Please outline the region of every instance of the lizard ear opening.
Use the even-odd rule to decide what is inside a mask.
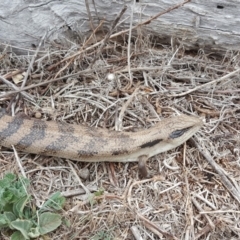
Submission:
[[[180,137],[192,127],[188,127],[183,129],[172,131],[174,132],[170,133],[169,138],[172,139],[179,138]]]

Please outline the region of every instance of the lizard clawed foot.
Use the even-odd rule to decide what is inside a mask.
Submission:
[[[142,179],[143,178],[147,178],[148,176],[148,171],[146,163],[148,159],[148,156],[146,155],[142,155],[138,157],[138,165],[139,173]]]

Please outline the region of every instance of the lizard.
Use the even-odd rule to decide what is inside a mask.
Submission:
[[[198,117],[186,115],[182,115],[166,118],[149,128],[134,132],[124,132],[112,131],[101,128],[89,127],[76,124],[70,124],[63,122],[51,121],[47,121],[36,119],[30,119],[19,115],[13,117],[8,115],[4,109],[0,109],[0,145],[9,148],[13,145],[18,150],[24,152],[57,157],[79,161],[90,162],[138,162],[139,169],[140,173],[143,177],[147,177],[147,172],[146,161],[153,156],[177,147],[182,144],[195,134],[203,126],[203,121]]]

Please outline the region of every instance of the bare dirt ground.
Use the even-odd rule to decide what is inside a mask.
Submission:
[[[99,44],[92,45],[86,41],[81,46],[73,45],[71,49],[56,44],[34,56],[35,52],[30,50],[29,55],[15,55],[7,48],[0,55],[0,74],[6,81],[0,81],[0,106],[16,112],[25,112],[29,117],[80,124],[114,130],[131,131],[150,127],[164,118],[182,113],[198,116],[204,120],[204,126],[191,141],[171,151],[160,154],[150,159],[148,165],[151,177],[147,179],[141,179],[138,175],[137,163],[91,163],[79,162],[53,157],[39,156],[17,152],[15,155],[12,149],[1,148],[0,157],[0,166],[1,178],[6,172],[23,173],[31,180],[30,192],[39,207],[53,192],[60,191],[68,201],[60,214],[70,222],[70,226],[62,225],[44,239],[213,239],[240,239],[240,233],[240,173],[240,106],[239,53],[227,52],[223,57],[213,54],[205,54],[203,50],[189,51],[180,46],[169,46],[160,44],[149,36],[143,34],[131,40],[130,45],[126,39],[111,40],[101,49]],[[16,94],[16,88],[22,86],[24,90],[21,95]],[[6,235],[1,238],[8,239]]]

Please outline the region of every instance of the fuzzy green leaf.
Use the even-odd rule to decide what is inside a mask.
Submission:
[[[4,212],[4,215],[3,213],[6,223],[7,223],[7,227],[8,226],[12,229],[14,228],[11,228],[11,223],[16,220],[16,216],[11,212]]]
[[[32,226],[32,222],[28,220],[22,220],[18,219],[12,222],[11,223],[11,227],[17,230],[19,230],[26,239],[29,239],[28,233],[30,230]]]
[[[46,213],[42,213],[39,218],[39,228],[41,235],[43,235],[56,229],[60,226],[62,221],[61,220],[61,216],[58,214],[53,213],[49,212],[44,212]]]
[[[26,239],[22,234],[20,231],[15,231],[11,236],[10,240],[26,240]]]
[[[13,204],[13,213],[19,218],[23,218],[23,212],[26,205],[27,204],[30,197],[29,196],[25,196],[21,198]]]
[[[0,186],[1,190],[3,188],[5,188],[11,185],[12,182],[16,180],[16,176],[15,175],[11,173],[7,173],[4,177],[4,178],[0,180]]]
[[[4,227],[8,226],[8,222],[7,222],[4,214],[0,214],[0,229]]]
[[[0,212],[5,211],[10,211],[12,207],[12,204],[17,201],[21,198],[27,195],[26,190],[26,189],[29,184],[30,183],[28,179],[23,178],[19,178],[19,180],[16,180],[16,176],[12,174],[6,174],[2,180],[0,180]]]
[[[49,198],[43,205],[41,209],[42,210],[50,209],[61,210],[63,206],[64,205],[66,200],[65,199],[61,194],[60,192],[55,192],[57,193],[52,194]]]
[[[31,228],[30,232],[28,233],[29,237],[34,238],[36,238],[40,236],[40,234],[39,227],[35,227],[37,228]]]

